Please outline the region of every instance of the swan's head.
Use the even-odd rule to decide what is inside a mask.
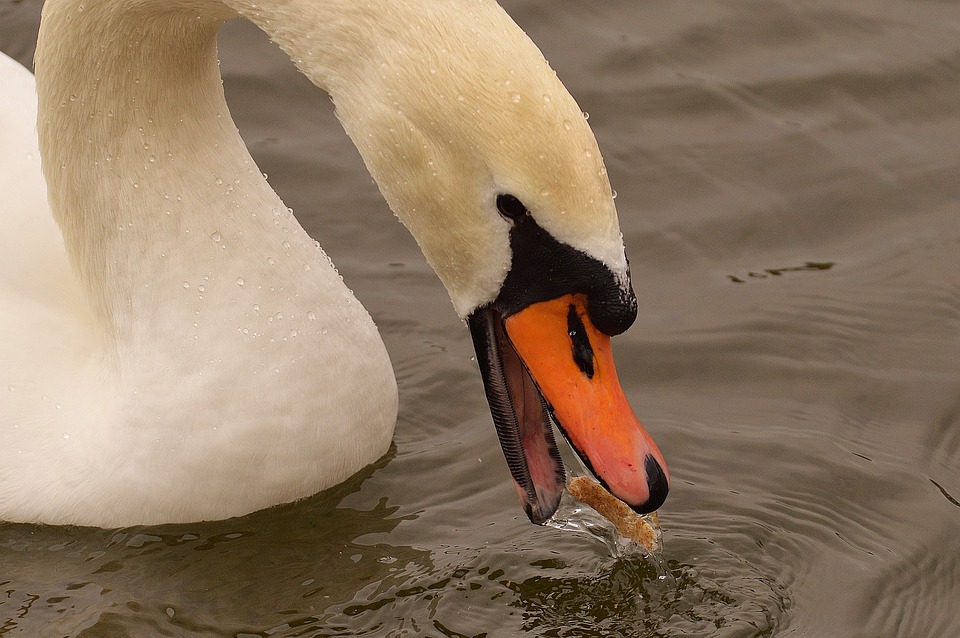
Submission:
[[[542,523],[556,509],[565,479],[546,414],[550,412],[584,460],[609,490],[641,512],[656,510],[666,497],[668,480],[664,458],[623,399],[609,348],[609,337],[628,328],[637,312],[610,185],[596,141],[582,112],[533,43],[495,3],[429,3],[392,24],[390,15],[366,16],[378,37],[364,40],[364,16],[355,18],[355,37],[368,43],[349,63],[349,72],[321,79],[331,90],[339,115],[393,211],[410,230],[448,290],[458,314],[469,321],[501,443],[530,519]]]

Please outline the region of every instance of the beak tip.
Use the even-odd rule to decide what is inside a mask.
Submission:
[[[522,506],[530,521],[537,525],[543,525],[551,518],[558,508],[562,492],[558,492],[555,498],[552,496],[532,502],[522,499]]]
[[[644,465],[647,477],[647,481],[649,492],[649,497],[647,501],[637,506],[632,506],[633,510],[640,514],[647,514],[655,511],[662,506],[666,499],[669,491],[669,480],[664,470],[659,463],[653,456],[648,454],[645,458]]]

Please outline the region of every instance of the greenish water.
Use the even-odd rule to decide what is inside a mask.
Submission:
[[[386,208],[325,98],[253,28],[229,24],[220,42],[228,98],[252,153],[304,225],[322,244],[380,326],[398,374],[402,407],[393,450],[382,462],[338,488],[305,501],[225,522],[112,530],[0,525],[0,635],[53,637],[252,636],[831,636],[919,638],[960,635],[960,240],[960,10],[951,2],[864,1],[604,2],[513,0],[504,5],[536,41],[591,118],[614,185],[641,308],[636,326],[613,342],[625,391],[670,463],[674,489],[663,510],[663,563],[614,558],[597,538],[529,525],[520,510],[487,412],[468,334],[414,243]],[[36,33],[40,2],[0,0],[0,49],[28,63]]]

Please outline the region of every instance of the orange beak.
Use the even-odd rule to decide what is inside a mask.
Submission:
[[[616,373],[608,335],[599,331],[589,317],[586,294],[565,294],[553,299],[533,303],[503,318],[492,306],[478,310],[469,321],[490,408],[503,451],[525,511],[534,523],[543,523],[554,514],[564,490],[565,473],[553,435],[550,416],[599,481],[611,492],[641,514],[655,510],[665,501],[669,487],[669,475],[661,452],[635,416],[624,395]]]
[[[664,459],[656,444],[634,414],[621,388],[614,363],[609,336],[597,331],[587,314],[586,296],[572,294],[533,304],[505,319],[504,326],[511,343],[551,409],[554,418],[567,439],[601,482],[613,494],[641,513],[653,511],[664,502],[669,488],[669,476]]]

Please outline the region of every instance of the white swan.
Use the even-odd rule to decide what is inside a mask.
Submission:
[[[386,452],[397,411],[396,385],[385,349],[369,316],[340,280],[333,266],[287,210],[251,159],[227,111],[217,64],[215,34],[223,21],[240,15],[264,28],[314,83],[330,92],[340,119],[394,212],[411,231],[473,331],[488,397],[513,477],[531,519],[540,523],[554,511],[564,480],[547,417],[548,408],[601,480],[640,511],[658,507],[667,492],[663,458],[623,400],[609,353],[609,337],[630,325],[636,310],[608,180],[594,139],[575,103],[534,46],[498,5],[488,0],[46,0],[36,58],[37,111],[32,76],[0,54],[0,224],[0,520],[107,526],[225,518],[312,494],[341,481]]]

